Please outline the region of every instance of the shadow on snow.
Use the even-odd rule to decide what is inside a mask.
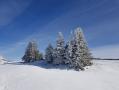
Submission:
[[[50,64],[43,60],[39,61],[27,63],[21,62],[10,62],[6,64],[20,65],[29,65],[36,66],[47,69],[56,69],[65,70],[69,70],[68,66],[66,65],[56,65]]]

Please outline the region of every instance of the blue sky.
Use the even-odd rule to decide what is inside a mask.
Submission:
[[[37,40],[39,48],[40,51],[43,52],[49,42],[55,44],[56,36],[57,36],[57,32],[61,32],[63,33],[66,40],[67,41],[69,37],[70,31],[74,29],[79,26],[82,27],[83,30],[90,48],[95,48],[104,46],[109,45],[118,45],[119,29],[119,0],[0,0],[0,54],[11,60],[12,59],[17,59],[21,58],[24,53],[28,41],[33,40]]]

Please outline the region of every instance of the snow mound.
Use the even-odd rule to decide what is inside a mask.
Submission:
[[[4,56],[0,56],[0,64],[4,64],[8,62],[6,61],[5,58],[2,57]]]

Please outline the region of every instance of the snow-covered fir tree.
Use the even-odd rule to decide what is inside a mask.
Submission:
[[[76,62],[79,61],[81,66],[87,66],[92,64],[91,60],[92,62],[92,56],[88,48],[86,41],[84,37],[84,35],[81,28],[77,28],[74,33],[75,37],[74,37],[76,44],[77,48],[76,53],[77,55]]]
[[[65,50],[64,46],[65,48],[65,43],[63,35],[60,31],[58,34],[58,37],[56,43],[56,48],[54,50],[53,58],[54,56],[53,64],[58,64],[56,65],[60,64],[63,64],[64,63],[65,55]]]
[[[37,45],[35,41],[30,41],[26,49],[25,54],[22,59],[23,61],[27,63],[27,62],[31,62],[39,60],[43,58],[42,56],[43,55],[39,53],[39,51],[37,47]]]
[[[68,52],[66,53],[67,61],[70,69],[71,68],[72,68],[78,71],[79,69],[84,70],[84,69],[79,58],[79,54],[77,52],[77,45],[75,39],[73,39],[69,42],[68,47],[66,51]]]
[[[65,64],[69,64],[72,65],[70,64],[72,59],[71,58],[73,52],[72,51],[72,43],[73,37],[73,33],[71,31],[70,41],[67,42],[65,48],[65,55],[66,59],[65,60]],[[71,67],[71,66],[70,65],[70,67]]]
[[[53,52],[54,50],[52,45],[50,43],[46,49],[45,54],[45,59],[48,63],[52,63],[53,61]]]
[[[74,68],[76,70],[80,70],[78,69],[84,70],[84,66],[87,66],[92,64],[91,60],[92,62],[92,57],[87,45],[87,44],[82,31],[81,28],[77,28],[74,32],[72,36],[71,34],[71,39],[66,45],[66,51],[65,49],[66,53],[66,58],[67,58],[65,62],[68,63],[70,68]]]
[[[69,54],[70,51],[69,46],[69,42],[67,42],[65,46],[65,57],[64,64],[69,64],[69,60],[70,52]]]

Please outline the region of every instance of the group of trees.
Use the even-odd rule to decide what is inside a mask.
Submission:
[[[92,56],[88,47],[82,31],[81,28],[76,28],[72,34],[71,36],[71,40],[69,40],[66,44],[65,46],[65,43],[64,38],[62,33],[60,32],[59,31],[58,37],[56,43],[56,48],[53,48],[53,47],[50,43],[46,49],[45,58],[47,62],[53,64],[58,65],[62,64],[66,65],[70,68],[72,68],[78,71],[78,70],[82,69],[80,70],[84,70],[85,65],[86,66],[88,66],[92,65]]]
[[[86,66],[88,66],[92,65],[92,56],[88,47],[82,31],[81,28],[76,28],[72,34],[71,33],[71,38],[65,45],[65,41],[62,33],[60,32],[58,33],[58,37],[56,43],[56,47],[54,48],[50,43],[46,49],[45,54],[45,61],[48,63],[56,65],[67,65],[68,68],[70,68],[74,69],[78,71],[79,70],[84,70],[85,65]],[[43,56],[39,51],[37,47],[37,46],[36,42],[32,41],[28,44],[25,54],[22,59],[23,61],[29,63],[27,62],[31,62],[43,59]]]

